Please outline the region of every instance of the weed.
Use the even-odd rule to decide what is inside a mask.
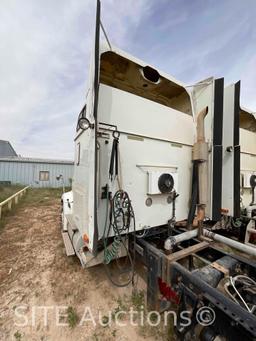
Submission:
[[[115,337],[116,337],[117,330],[115,328],[112,332],[112,336]]]
[[[131,298],[131,302],[134,307],[138,310],[142,309],[140,308],[145,305],[145,301],[144,292],[143,290],[133,290]]]
[[[105,316],[102,317],[102,323],[104,327],[108,326],[109,321],[109,317],[105,315]]]
[[[97,334],[95,332],[93,335],[93,340],[95,341],[99,341],[99,338]]]
[[[49,202],[53,199],[60,199],[62,194],[62,189],[58,188],[32,188],[30,189],[29,189],[27,194],[24,197],[21,202],[22,205],[33,204],[39,206],[37,205],[42,205],[49,204]]]
[[[69,327],[73,329],[78,323],[79,321],[79,317],[76,311],[73,307],[69,306],[67,309],[67,320]]]
[[[125,312],[129,310],[129,298],[125,295],[124,294],[123,298],[119,297],[118,298],[116,302],[117,302],[117,308],[116,306],[112,312],[112,319],[115,319],[115,317],[120,311],[124,311]],[[122,314],[119,316],[123,316]],[[118,318],[123,318],[121,317],[120,317]]]
[[[17,341],[21,341],[21,337],[22,337],[21,333],[18,331],[16,331],[14,335],[14,336]]]
[[[128,299],[126,295],[125,296],[124,294],[123,299],[120,297],[118,297],[117,301],[118,307],[121,309],[119,310],[126,311],[128,310],[128,305],[127,307],[128,301]]]
[[[158,314],[154,312],[153,311],[150,315],[150,320],[153,324],[154,323],[158,320]]]

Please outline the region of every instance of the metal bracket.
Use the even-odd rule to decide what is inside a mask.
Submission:
[[[158,278],[161,277],[161,258],[150,250],[148,250],[148,265],[147,286],[147,303],[150,308],[151,309],[155,310],[159,310],[159,306],[160,302],[159,298],[160,294],[158,282]]]

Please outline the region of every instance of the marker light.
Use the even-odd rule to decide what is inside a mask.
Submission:
[[[87,130],[89,128],[93,128],[94,126],[94,124],[91,124],[87,118],[83,117],[81,117],[78,122],[79,127],[83,130]]]

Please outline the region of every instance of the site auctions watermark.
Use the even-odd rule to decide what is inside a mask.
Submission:
[[[77,326],[88,326],[89,323],[95,327],[98,325],[105,327],[115,325],[120,327],[124,327],[128,325],[137,326],[142,326],[146,325],[155,327],[162,323],[166,326],[170,323],[170,319],[174,326],[185,327],[190,326],[192,322],[191,315],[191,311],[187,311],[185,310],[178,313],[175,311],[170,310],[166,311],[161,314],[157,311],[152,311],[146,312],[143,305],[139,310],[135,310],[131,306],[129,310],[108,311],[104,311],[104,313],[100,311],[95,312],[89,306],[85,306],[82,313],[77,322]],[[54,323],[58,327],[64,327],[68,326],[68,306],[34,306],[30,307],[26,305],[21,305],[16,307],[14,311],[15,317],[15,327],[24,327],[29,326],[36,327],[38,322],[43,323],[44,327],[46,327],[50,324]],[[198,323],[204,326],[208,326],[214,323],[216,316],[214,310],[206,305],[198,309],[196,313],[196,319]]]

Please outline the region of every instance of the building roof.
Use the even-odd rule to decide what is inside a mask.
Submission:
[[[0,141],[0,158],[13,157],[17,157],[17,154],[12,146],[9,141],[1,140]]]
[[[74,163],[74,161],[68,160],[61,160],[51,159],[33,158],[21,157],[15,156],[17,157],[0,157],[0,162],[12,162],[31,163],[41,163],[54,164],[73,165]]]

